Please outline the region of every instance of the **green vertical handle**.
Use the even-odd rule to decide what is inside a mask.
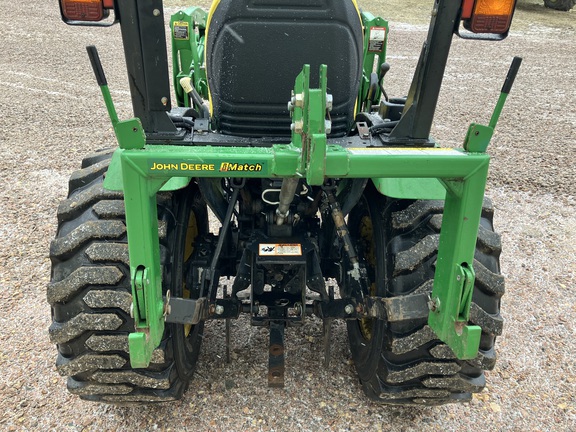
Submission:
[[[489,126],[493,129],[495,129],[497,123],[505,102],[513,84],[522,61],[522,57],[514,57],[511,65],[508,71],[507,76],[503,85],[499,99],[497,103],[490,121]]]
[[[106,78],[99,56],[98,52],[95,46],[91,45],[86,47],[89,58],[98,84],[100,87],[106,106],[109,116],[114,127],[118,124],[119,120],[111,97]]]

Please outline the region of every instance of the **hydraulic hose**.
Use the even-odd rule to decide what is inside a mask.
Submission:
[[[397,120],[395,121],[391,121],[385,122],[375,125],[370,128],[370,133],[373,135],[377,135],[384,132],[388,132],[398,124],[400,122]]]
[[[196,90],[191,84],[191,79],[188,77],[184,77],[180,79],[180,84],[183,89],[191,98],[194,104],[201,110],[202,114],[202,118],[209,118],[210,116],[209,108],[205,105],[203,100],[199,94]]]

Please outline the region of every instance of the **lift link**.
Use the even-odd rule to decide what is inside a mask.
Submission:
[[[333,191],[333,188],[324,186],[324,193],[336,230],[337,236],[341,241],[345,252],[352,267],[348,272],[348,276],[353,287],[355,287],[357,292],[346,293],[350,295],[356,296],[360,299],[363,299],[365,293],[369,293],[369,282],[367,278],[366,271],[364,267],[360,265],[356,251],[342,211]],[[363,306],[359,303],[360,311],[358,312],[363,312]]]
[[[389,322],[398,322],[402,321],[427,318],[429,314],[429,296],[425,293],[421,293],[404,296],[388,297],[366,296],[360,301],[354,298],[333,299],[329,302],[315,301],[313,308],[314,314],[323,320],[336,319],[354,320],[368,318],[382,320]]]
[[[245,178],[236,179],[231,177],[230,184],[232,191],[224,220],[221,228],[220,233],[214,254],[207,277],[209,285],[208,292],[208,298],[212,299],[214,289],[217,285],[216,281],[217,279],[217,265],[227,235],[230,230],[234,210],[240,191],[245,186]],[[203,285],[201,293],[201,297],[204,296],[205,285]]]

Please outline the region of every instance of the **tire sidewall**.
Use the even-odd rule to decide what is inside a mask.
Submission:
[[[376,265],[374,271],[374,281],[376,285],[376,296],[385,297],[387,293],[388,267],[385,251],[388,236],[386,229],[384,206],[385,198],[369,186],[355,208],[356,213],[350,215],[349,226],[353,229],[352,235],[354,240],[358,240],[358,233],[353,231],[359,227],[360,218],[368,216],[372,223]],[[347,323],[349,343],[352,357],[360,380],[365,383],[371,381],[376,373],[386,335],[386,321],[374,319],[372,325],[372,334],[370,339],[366,338],[362,332],[358,320],[348,320]]]
[[[171,275],[165,283],[173,296],[183,298],[184,256],[186,245],[186,232],[188,225],[188,220],[193,212],[198,226],[198,237],[208,231],[207,210],[194,184],[188,187],[174,193],[173,202],[173,215],[175,219],[173,223],[173,231],[170,243],[170,272],[164,272]],[[187,336],[185,332],[185,326],[180,324],[167,324],[167,329],[170,333],[173,356],[177,372],[180,379],[187,382],[194,375],[203,337],[204,321],[193,326]]]

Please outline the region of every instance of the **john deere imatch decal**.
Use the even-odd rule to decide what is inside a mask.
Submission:
[[[188,172],[201,171],[215,171],[215,163],[199,163],[177,162],[160,162],[150,161],[149,165],[151,171],[164,171]]]
[[[244,163],[245,164],[240,163],[224,162],[220,164],[219,171],[223,172],[224,171],[248,171],[255,172],[262,171],[263,165],[259,163],[250,163],[252,164]]]

